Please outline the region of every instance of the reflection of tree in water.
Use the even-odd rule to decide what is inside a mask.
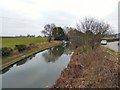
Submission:
[[[18,66],[22,65],[26,63],[26,61],[30,60],[34,57],[36,56],[34,55],[33,55],[28,58],[22,60],[16,63],[17,67]]]
[[[52,48],[51,48],[46,52],[43,54],[44,57],[47,62],[55,62],[57,59],[58,61],[58,59],[64,52],[64,46],[63,48],[60,44],[60,46],[56,46]]]
[[[64,54],[69,55],[71,55],[72,51],[71,46],[70,44],[66,44],[66,47],[64,49]]]
[[[10,66],[1,71],[0,70],[0,74],[3,74],[10,70],[11,67],[13,67],[13,65]]]
[[[8,67],[3,70],[2,69],[2,73],[1,71],[0,74],[3,74],[10,70],[11,67],[12,69],[13,65],[12,65]],[[20,61],[14,64],[18,65],[16,66],[22,65],[29,59],[25,59]]]
[[[26,63],[26,61],[30,60],[34,57],[36,56],[34,55],[33,55],[28,58],[22,60],[16,63],[14,63],[18,66],[22,65]],[[12,69],[13,65],[10,66],[1,71],[0,74],[3,74],[10,70],[11,67]]]
[[[23,59],[25,60],[22,60],[16,63],[17,66],[23,65],[27,60],[28,59]]]

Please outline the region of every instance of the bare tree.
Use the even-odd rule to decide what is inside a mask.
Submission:
[[[80,31],[84,33],[85,35],[86,33],[86,36],[85,40],[86,44],[88,44],[92,46],[93,49],[96,45],[96,43],[97,45],[99,41],[100,43],[100,41],[105,34],[109,28],[110,27],[109,24],[107,24],[101,21],[97,20],[93,18],[86,18],[79,24],[77,24],[77,28],[79,32]]]
[[[48,36],[48,41],[50,42],[52,38],[52,31],[54,27],[55,29],[55,24],[48,24],[44,26],[44,30],[42,32],[43,34]]]
[[[69,30],[67,34],[68,37],[70,42],[71,42],[71,44],[72,48],[76,48],[76,47],[84,45],[83,39],[84,35],[85,34],[79,31],[75,28],[69,28]]]
[[[106,32],[109,28],[109,24],[107,24],[103,22],[101,22],[93,18],[86,18],[83,20],[84,21],[79,24],[77,24],[77,29],[82,32],[85,32],[89,30],[90,31],[94,34],[99,34],[97,33],[105,34]]]

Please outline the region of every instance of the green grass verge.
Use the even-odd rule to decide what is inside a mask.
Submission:
[[[120,53],[117,52],[112,49],[111,49],[107,47],[101,46],[102,49],[109,54],[117,58],[118,59],[114,62],[116,62],[120,63]]]
[[[118,56],[118,52],[117,52],[114,50],[107,47],[101,46],[102,48],[110,54],[113,55]]]

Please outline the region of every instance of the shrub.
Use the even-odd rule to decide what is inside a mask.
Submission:
[[[37,44],[31,43],[29,45],[29,49],[37,48],[39,46]]]
[[[15,45],[15,49],[16,49],[20,52],[26,50],[27,48],[27,46],[22,44],[20,45]]]
[[[7,47],[4,47],[0,49],[0,57],[1,55],[4,56],[10,55],[10,54],[13,50],[11,48]]]
[[[116,38],[112,38],[108,39],[110,38],[106,39],[108,38],[104,39],[103,37],[103,39],[108,41],[109,42],[119,41],[120,40]]]

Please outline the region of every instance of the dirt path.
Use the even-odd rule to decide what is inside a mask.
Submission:
[[[116,58],[115,57],[104,51],[100,48],[96,49],[96,50],[83,53],[82,49],[79,48],[75,50],[73,55],[72,56],[71,60],[68,66],[64,70],[61,74],[59,79],[57,80],[55,84],[52,88],[118,88],[120,84],[117,82],[120,82],[120,65],[117,63],[112,61]]]

